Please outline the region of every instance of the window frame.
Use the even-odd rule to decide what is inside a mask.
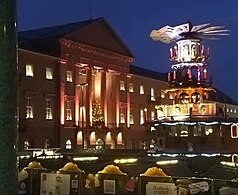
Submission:
[[[125,91],[125,82],[124,81],[120,81],[120,91]]]
[[[68,83],[72,83],[73,81],[73,72],[69,70],[67,70],[66,73],[66,80]]]
[[[140,95],[144,95],[145,94],[144,87],[143,85],[140,85]]]
[[[53,68],[49,67],[46,67],[46,80],[53,80],[54,76],[53,75]]]
[[[26,64],[25,67],[25,76],[28,77],[34,77],[34,66],[31,64]]]
[[[68,121],[72,121],[72,101],[67,100],[66,102],[65,111],[65,120]]]
[[[31,97],[26,97],[26,119],[33,119],[34,118],[33,105],[33,98]]]
[[[45,116],[46,120],[52,120],[53,119],[52,108],[52,99],[48,99],[48,98],[44,101],[46,101],[46,106],[45,110],[46,114]]]

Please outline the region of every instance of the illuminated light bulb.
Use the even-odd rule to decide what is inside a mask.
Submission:
[[[174,71],[173,74],[173,79],[176,80],[176,71]]]
[[[173,57],[173,51],[171,47],[170,49],[170,59],[174,58]]]
[[[205,68],[203,72],[204,78],[205,79],[207,79],[207,70]]]

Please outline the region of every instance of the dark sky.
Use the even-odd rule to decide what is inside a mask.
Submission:
[[[213,82],[213,86],[221,90],[231,97],[238,101],[238,0],[168,0],[91,0],[92,4],[91,15],[93,19],[103,17],[107,20],[116,32],[130,49],[136,58],[134,65],[159,72],[166,72],[170,71],[170,63],[168,59],[169,53],[169,49],[173,44],[168,45],[160,42],[155,42],[148,36],[153,29],[158,29],[166,25],[175,26],[179,24],[186,23],[189,19],[194,25],[206,23],[211,23],[211,25],[224,25],[231,31],[229,36],[222,37],[222,39],[217,41],[204,41],[205,45],[209,46],[211,50],[211,58],[208,70],[212,74]],[[18,30],[20,31],[45,27],[81,21],[90,19],[90,0],[17,0],[18,22]]]

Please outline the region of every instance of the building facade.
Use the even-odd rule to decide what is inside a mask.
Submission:
[[[151,127],[145,123],[156,118],[155,104],[169,102],[169,98],[161,97],[161,93],[168,85],[166,81],[166,75],[139,68],[131,65],[134,60],[132,53],[116,34],[107,22],[103,19],[97,19],[88,21],[41,29],[27,31],[19,33],[19,47],[18,51],[19,59],[19,149],[38,148],[61,148],[66,149],[87,148],[109,148],[113,149],[120,148],[145,148],[146,136]]]
[[[138,148],[185,152],[192,151],[232,151],[237,149],[238,127],[237,119],[238,113],[238,104],[221,92],[212,87],[207,72],[207,61],[210,53],[201,44],[200,39],[179,40],[176,47],[170,50],[170,55],[173,71],[167,74],[155,72],[131,65],[135,59],[132,53],[104,19],[93,20],[27,31],[19,33],[19,46],[18,50],[19,66],[19,149],[40,148],[59,148],[71,150],[78,149],[99,149],[103,148],[114,149],[138,149]]]

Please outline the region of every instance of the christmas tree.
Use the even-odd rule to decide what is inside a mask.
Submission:
[[[100,104],[100,102],[96,100],[93,104],[92,109],[92,119],[93,125],[96,129],[97,128],[101,127],[104,123],[104,118]]]

